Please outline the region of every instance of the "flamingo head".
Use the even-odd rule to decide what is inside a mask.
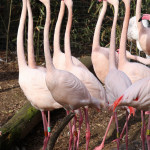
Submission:
[[[150,14],[143,14],[142,17],[137,21],[140,22],[143,20],[149,20],[150,22]]]

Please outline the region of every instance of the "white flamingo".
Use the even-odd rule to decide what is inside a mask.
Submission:
[[[24,50],[24,45],[23,38],[24,30],[24,26],[26,18],[27,8],[28,7],[29,20],[29,24],[32,24],[32,12],[31,11],[29,0],[23,0],[23,7],[21,15],[20,20],[17,37],[17,54],[18,58],[19,74],[19,84],[24,93],[27,98],[31,103],[34,107],[40,110],[42,114],[44,129],[45,136],[43,150],[47,148],[46,147],[48,141],[50,137],[50,113],[49,111],[60,108],[62,108],[62,106],[56,102],[53,98],[46,85],[45,78],[46,74],[46,70],[45,68],[41,69],[41,67],[37,67],[34,61],[34,55],[33,45],[29,45],[32,43],[32,34],[29,34],[28,37],[28,49],[29,53],[28,53],[30,56],[28,58],[29,65],[28,66],[25,59]],[[45,111],[48,111],[48,124],[46,118]],[[32,30],[32,25],[31,26],[28,30]]]

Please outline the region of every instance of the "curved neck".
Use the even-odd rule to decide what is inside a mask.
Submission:
[[[65,8],[65,4],[63,0],[61,0],[61,4],[59,13],[57,22],[55,27],[54,38],[54,55],[56,55],[61,52],[60,45],[60,30],[62,22],[63,16],[64,16]]]
[[[23,68],[25,66],[27,66],[25,58],[24,49],[24,44],[23,37],[24,31],[24,27],[26,19],[27,7],[26,0],[23,0],[23,8],[21,14],[20,21],[18,29],[17,40],[17,50],[18,60],[19,70]]]
[[[125,15],[123,25],[121,36],[120,44],[120,48],[118,49],[120,49],[119,54],[119,65],[120,65],[126,61],[127,61],[126,54],[126,47],[127,33],[128,27],[130,16],[130,1],[129,3],[125,3]]]
[[[136,21],[138,29],[139,30],[144,27],[141,20],[139,23],[138,21],[141,17],[141,10],[142,0],[137,0],[136,11]]]
[[[109,57],[109,69],[111,69],[116,68],[115,61],[116,58],[115,53],[116,45],[115,47],[116,43],[115,44],[116,40],[115,42],[116,34],[116,28],[117,20],[118,10],[118,6],[114,6],[115,10],[114,18],[111,32],[110,46]]]
[[[107,7],[107,1],[103,1],[103,6],[101,10],[101,14],[100,12],[99,17],[95,28],[93,40],[92,50],[94,50],[95,47],[100,46],[100,34],[101,28],[105,13],[106,13]]]
[[[64,42],[65,52],[66,62],[66,66],[69,66],[73,64],[72,58],[71,55],[70,40],[70,35],[72,23],[72,7],[71,7],[69,8],[68,9],[68,19],[66,27],[65,36]]]
[[[27,4],[28,14],[28,19],[29,17],[28,22],[28,63],[29,67],[34,68],[36,67],[36,64],[34,56],[34,48],[33,44],[34,46],[33,41],[33,19],[32,12],[30,4],[30,0],[27,0]]]
[[[128,54],[127,57],[129,59],[135,60],[142,63],[146,65],[150,65],[150,59],[144,58],[139,56]]]
[[[47,71],[51,72],[54,68],[54,66],[52,62],[51,54],[50,53],[49,38],[49,34],[50,20],[50,5],[46,5],[46,19],[44,29],[44,48],[45,58]]]

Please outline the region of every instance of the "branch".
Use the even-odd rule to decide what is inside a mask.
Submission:
[[[49,149],[48,147],[49,150],[53,150],[53,149],[55,145],[56,141],[60,134],[63,130],[65,127],[75,115],[76,114],[71,112],[70,114],[65,117],[59,127],[56,131],[55,134],[54,132],[50,139],[50,141],[48,145]]]

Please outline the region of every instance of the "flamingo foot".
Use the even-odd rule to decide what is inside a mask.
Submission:
[[[95,147],[95,149],[93,150],[102,150],[104,147],[104,143],[102,142],[100,146]]]
[[[116,142],[117,144],[117,149],[119,150],[120,138],[118,138],[114,140],[111,142]]]

